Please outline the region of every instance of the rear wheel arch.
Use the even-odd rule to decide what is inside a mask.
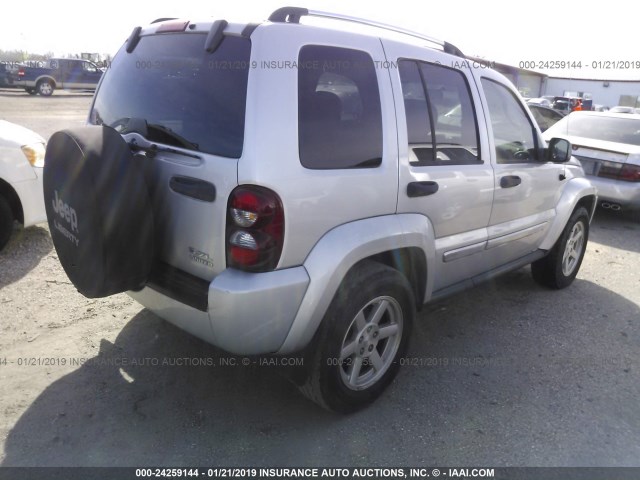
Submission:
[[[387,251],[379,253],[361,261],[365,261],[369,260],[384,264],[398,271],[405,276],[412,288],[418,311],[422,306],[424,302],[427,282],[427,262],[425,254],[420,248],[414,247],[406,247]],[[357,264],[351,268],[356,268]]]
[[[41,76],[43,77],[39,77],[36,81],[36,85],[43,81],[47,81],[55,88],[57,88],[57,86],[56,82],[54,78],[49,76]]]
[[[36,83],[36,92],[43,96],[52,96],[53,92],[57,87],[54,79],[50,77],[43,77],[38,79]],[[48,84],[50,87],[50,89],[44,86]]]
[[[278,351],[280,355],[304,350],[312,341],[335,294],[350,272],[363,261],[368,261],[389,267],[398,272],[409,285],[414,299],[414,307],[429,297],[432,286],[432,274],[427,268],[435,259],[435,244],[433,230],[429,221],[421,214],[395,214],[359,220],[339,226],[326,233],[313,248],[303,264],[311,280],[288,334]]]
[[[366,406],[380,396],[395,376],[401,363],[397,360],[406,352],[415,316],[415,303],[411,286],[404,275],[399,270],[368,258],[357,262],[346,274],[310,345],[303,352],[306,368],[304,374],[294,380],[304,395],[326,409],[341,413],[350,413]],[[383,315],[375,314],[370,318],[364,314],[370,305],[373,309],[384,308]],[[368,361],[370,355],[377,357],[378,361]],[[386,318],[383,324],[375,320]],[[349,372],[351,368],[357,368],[356,373]]]

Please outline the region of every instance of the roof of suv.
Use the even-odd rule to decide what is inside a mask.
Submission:
[[[268,21],[282,23],[299,23],[301,18],[307,16],[312,17],[338,20],[385,30],[428,41],[441,47],[447,53],[461,57],[464,57],[461,51],[452,44],[424,34],[391,25],[361,18],[321,11],[311,10],[305,8],[293,7],[283,7],[273,12]]]
[[[273,12],[267,20],[272,23],[299,25],[302,17],[309,17],[341,21],[356,26],[364,26],[380,32],[399,34],[407,39],[420,40],[429,42],[446,53],[460,57],[465,58],[464,54],[453,44],[424,34],[388,24],[361,18],[297,7],[282,7]],[[128,40],[128,44],[133,44],[134,49],[138,38],[142,35],[175,31],[184,31],[188,28],[193,31],[209,31],[209,37],[222,37],[222,30],[226,33],[237,34],[248,37],[261,24],[230,24],[225,20],[207,21],[195,23],[185,19],[169,18],[158,18],[145,28],[136,27]],[[371,32],[364,33],[358,30],[355,34],[364,35],[373,35],[380,38],[380,33],[375,35]],[[341,30],[337,25],[329,26],[322,24],[323,28]]]

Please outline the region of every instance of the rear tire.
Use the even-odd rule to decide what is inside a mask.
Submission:
[[[37,87],[37,93],[41,95],[42,96],[50,96],[52,95],[55,88],[52,82],[48,80],[45,79],[38,82]]]
[[[541,285],[554,289],[561,289],[570,285],[574,280],[580,268],[586,249],[589,232],[589,215],[585,207],[579,207],[572,214],[562,234],[548,255],[544,258],[532,263],[531,267],[534,280]]]
[[[347,275],[335,296],[324,318],[319,331],[314,340],[310,369],[307,373],[306,381],[300,388],[301,392],[310,399],[326,409],[341,413],[350,413],[367,406],[379,397],[395,377],[400,366],[399,360],[406,352],[415,313],[415,302],[411,287],[405,277],[396,270],[376,262],[366,261],[358,265]]]
[[[5,247],[9,240],[12,234],[14,221],[14,218],[12,210],[7,200],[0,194],[0,251]]]

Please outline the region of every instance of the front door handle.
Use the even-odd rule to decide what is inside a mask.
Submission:
[[[512,175],[508,175],[510,176],[503,176],[500,181],[500,186],[503,188],[510,188],[515,187],[521,184],[522,180],[519,176]]]
[[[407,196],[412,198],[426,196],[434,194],[438,191],[439,187],[438,183],[433,181],[421,181],[419,182],[412,182],[407,185]]]

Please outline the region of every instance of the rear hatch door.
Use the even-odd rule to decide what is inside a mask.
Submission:
[[[156,254],[158,267],[176,271],[209,282],[226,267],[225,248],[225,233],[227,198],[237,183],[237,165],[243,149],[249,60],[251,47],[249,39],[238,36],[225,36],[218,48],[212,53],[205,51],[206,28],[186,29],[188,22],[183,22],[183,30],[177,31],[159,26],[155,33],[144,33],[133,51],[128,53],[124,45],[104,75],[96,95],[89,119],[90,123],[111,126],[121,133],[136,153],[136,160],[146,162],[147,181],[151,192],[156,235]]]

